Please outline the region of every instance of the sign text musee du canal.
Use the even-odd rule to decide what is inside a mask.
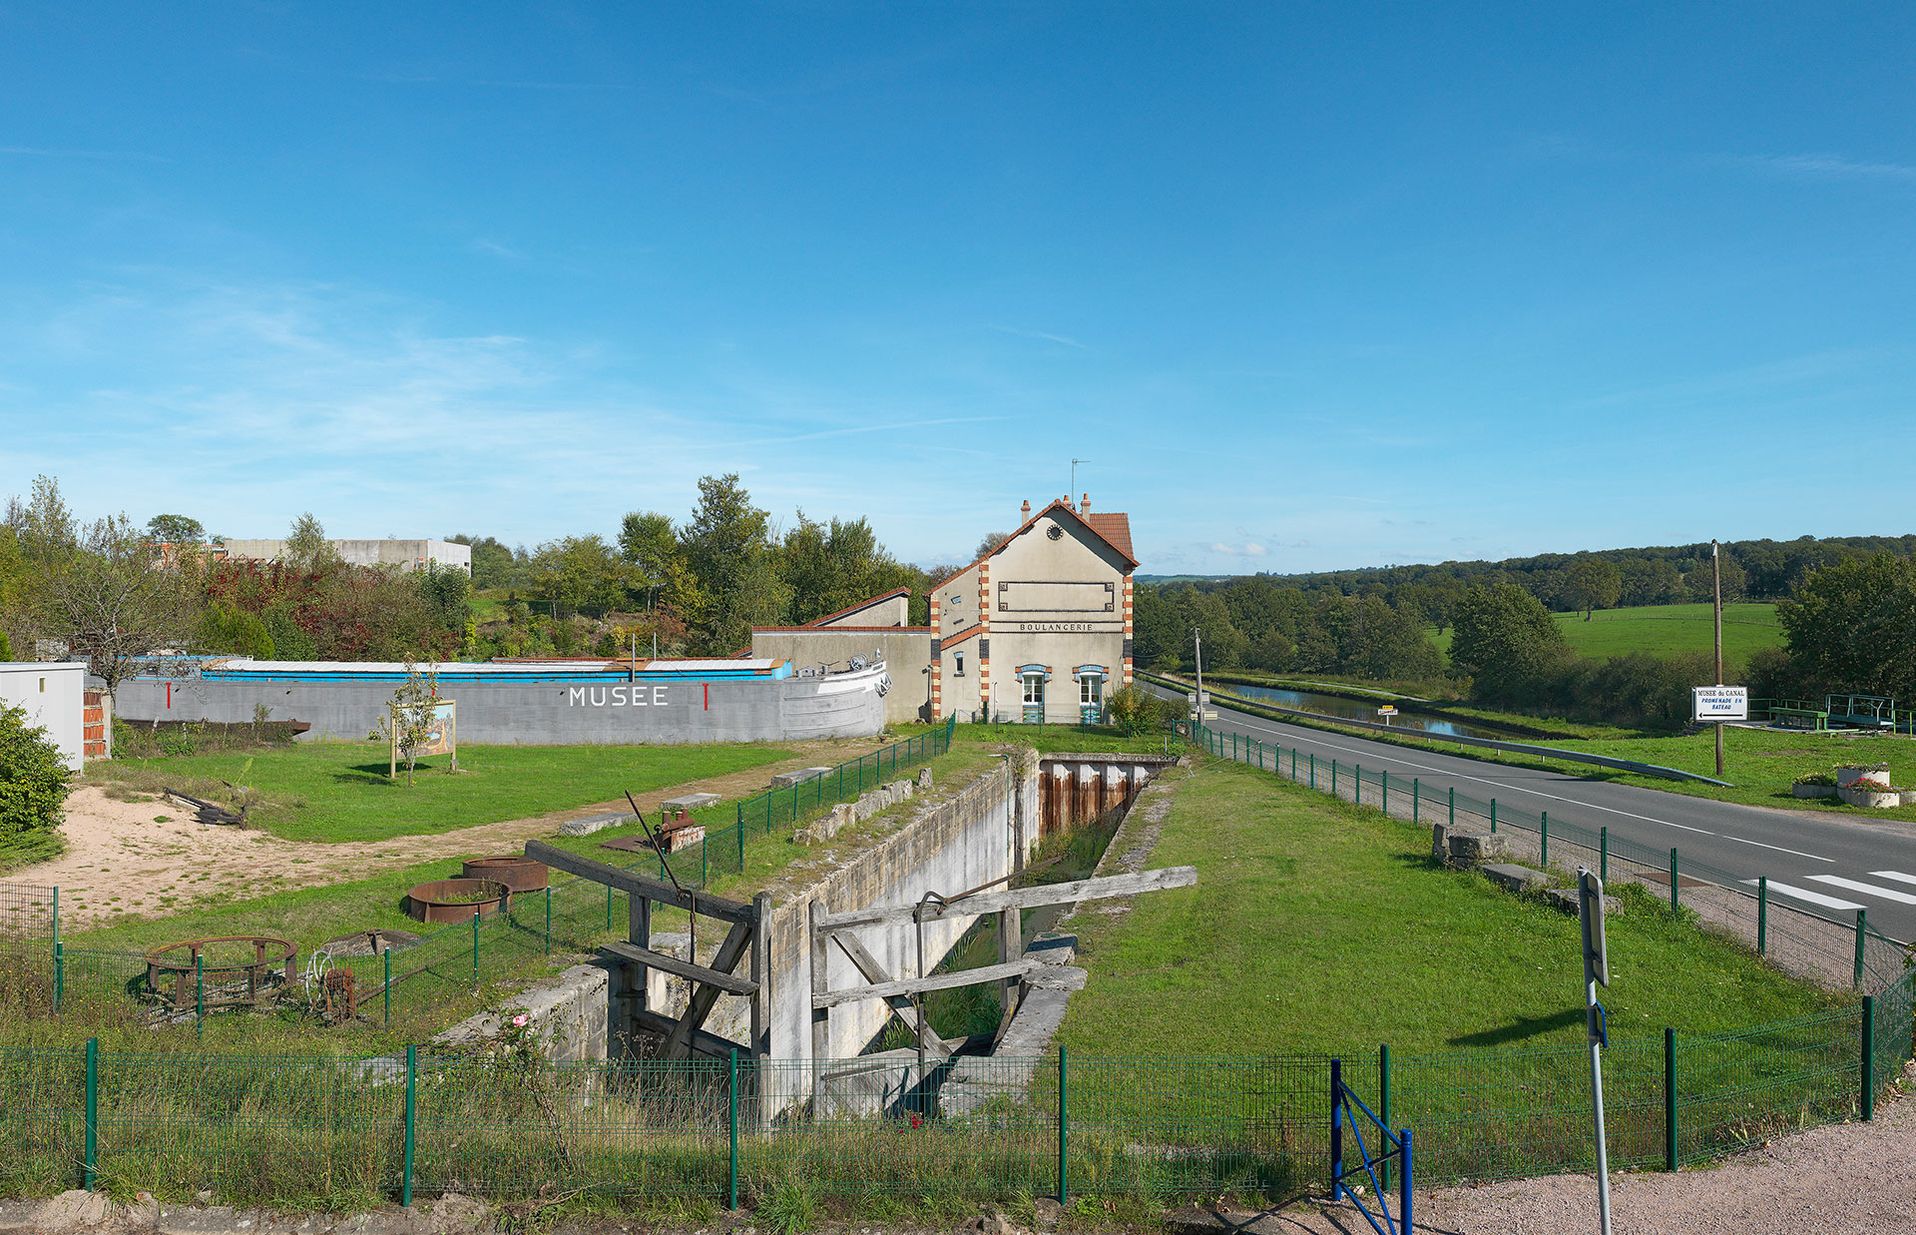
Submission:
[[[613,707],[663,707],[668,705],[667,685],[632,683],[607,686],[574,686],[569,688],[568,703],[572,706]]]

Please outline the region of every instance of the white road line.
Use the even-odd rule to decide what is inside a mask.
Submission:
[[[1864,905],[1828,896],[1782,883],[1772,879],[1766,884],[1769,890],[1809,903],[1840,910],[1854,911],[1867,908]],[[1744,880],[1745,885],[1755,886],[1758,884],[1758,880]]]
[[[1839,887],[1862,894],[1874,896],[1904,904],[1916,904],[1916,896],[1905,892],[1885,888],[1837,876],[1816,875],[1808,877],[1814,881]]]
[[[1719,834],[1721,839],[1768,849],[1814,860],[1826,862],[1833,862],[1834,860],[1816,855],[1790,849],[1727,834]]]
[[[1906,873],[1898,871],[1889,870],[1870,872],[1874,877],[1883,878],[1905,883],[1916,884],[1916,877]]]

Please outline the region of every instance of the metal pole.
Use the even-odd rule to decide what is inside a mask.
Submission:
[[[1448,826],[1455,828],[1455,789],[1452,785],[1447,791]]]
[[[390,1027],[392,978],[391,967],[391,945],[382,946],[381,954],[383,962],[383,983],[382,988],[383,1010],[383,1020],[386,1027]]]
[[[1875,1014],[1874,996],[1867,995],[1863,997],[1860,1068],[1861,1076],[1860,1111],[1862,1120],[1873,1120],[1874,1102],[1874,1028]]]
[[[1541,845],[1540,860],[1540,865],[1548,868],[1548,845],[1549,839],[1547,811],[1540,811],[1540,841]]]
[[[476,907],[472,919],[472,987],[475,991],[479,984],[480,950],[480,912]]]
[[[1862,987],[1864,980],[1865,941],[1866,929],[1866,909],[1858,908],[1856,912],[1856,923],[1853,985],[1858,988]]]
[[[403,1141],[402,1186],[402,1206],[410,1207],[412,1203],[415,1154],[416,1128],[416,1101],[417,1047],[409,1044],[406,1048],[406,1080]]]
[[[1361,764],[1355,764],[1354,768],[1353,783],[1353,805],[1361,805],[1362,772]]]
[[[1680,903],[1679,898],[1679,858],[1678,849],[1673,846],[1670,851],[1669,877],[1670,881],[1670,900],[1672,913],[1678,912]]]
[[[53,945],[54,975],[53,994],[53,1011],[56,1015],[60,1012],[63,999],[64,981],[64,944],[56,939]]]
[[[1381,810],[1388,815],[1389,809],[1389,790],[1388,771],[1384,770],[1381,774]]]
[[[1343,1152],[1342,1123],[1342,1101],[1341,1060],[1333,1058],[1330,1063],[1331,1133],[1331,1155],[1330,1174],[1332,1186],[1332,1203],[1340,1200],[1345,1190],[1341,1181]]]
[[[1492,834],[1497,833],[1497,805],[1496,801],[1493,797],[1489,803],[1489,829]]]
[[[1414,1232],[1413,1203],[1413,1134],[1411,1129],[1405,1128],[1399,1132],[1403,1163],[1400,1190],[1400,1229],[1403,1235],[1410,1235]]]
[[[98,1177],[98,1152],[97,1139],[98,1117],[98,1038],[89,1038],[85,1050],[85,1100],[83,1178],[84,1186],[87,1191],[95,1190]]]
[[[1378,1118],[1387,1131],[1391,1118],[1391,1058],[1388,1044],[1379,1044],[1379,1101]],[[1390,1167],[1387,1161],[1382,1163],[1379,1184],[1381,1190],[1390,1188]]]
[[[1605,1125],[1602,1088],[1601,1045],[1593,1035],[1589,1044],[1593,1099],[1593,1116],[1597,1161],[1599,1213],[1601,1234],[1611,1234],[1610,1204]],[[1592,974],[1586,984],[1587,1006],[1594,1009],[1597,1005],[1597,982]]]
[[[1676,1039],[1674,1027],[1666,1027],[1664,1033],[1664,1096],[1665,1118],[1665,1169],[1673,1173],[1679,1169],[1679,1119]]]
[[[1600,826],[1600,864],[1599,877],[1600,881],[1608,882],[1608,844],[1607,825]]]
[[[1420,779],[1413,777],[1413,823],[1420,823]]]
[[[1712,552],[1714,607],[1714,657],[1716,685],[1723,686],[1722,622],[1722,598],[1719,543],[1713,538]],[[1715,774],[1720,780],[1724,775],[1723,723],[1719,721],[1714,725],[1715,735]]]
[[[1767,876],[1761,876],[1758,880],[1757,935],[1757,950],[1760,957],[1767,956]]]
[[[1067,1148],[1068,1129],[1067,1074],[1067,1050],[1061,1043],[1059,1048],[1058,1069],[1058,1121],[1057,1160],[1058,1196],[1060,1206],[1068,1203],[1068,1171]]]
[[[549,884],[545,890],[545,935],[544,946],[545,954],[549,956],[551,949],[552,890]]]
[[[728,1082],[729,1104],[729,1137],[728,1210],[737,1211],[739,1204],[739,1104],[738,1081],[739,1058],[737,1048],[732,1048],[729,1052]]]
[[[1308,752],[1308,782],[1309,788],[1315,790],[1317,784],[1316,777],[1315,752]]]
[[[204,1011],[203,972],[203,954],[196,950],[194,955],[195,969],[196,1037],[203,1034]]]
[[[1193,626],[1196,675],[1196,719],[1199,724],[1203,723],[1206,699],[1203,686],[1202,667],[1201,628]]]

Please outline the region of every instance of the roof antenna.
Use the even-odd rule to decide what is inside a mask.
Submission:
[[[1080,464],[1089,462],[1092,460],[1073,457],[1071,460],[1071,483],[1067,491],[1067,502],[1069,493],[1077,491],[1076,476],[1076,470]]]

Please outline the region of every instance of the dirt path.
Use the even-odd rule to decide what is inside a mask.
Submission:
[[[525,839],[549,834],[566,820],[628,807],[621,799],[439,833],[392,837],[370,842],[317,843],[284,840],[263,832],[194,823],[189,810],[166,798],[131,802],[110,798],[99,788],[83,787],[69,797],[62,832],[68,849],[61,857],[11,873],[10,880],[60,886],[62,925],[70,930],[99,925],[116,916],[169,914],[203,901],[247,898],[299,885],[339,883],[430,860],[516,852]],[[664,800],[692,792],[713,792],[730,801],[759,791],[779,772],[857,756],[878,744],[838,741],[794,745],[788,760],[636,794],[640,807],[649,812]]]
[[[1879,1103],[1874,1122],[1831,1125],[1782,1137],[1711,1167],[1680,1172],[1615,1175],[1612,1179],[1613,1229],[1620,1235],[1874,1235],[1916,1230],[1916,1170],[1909,1147],[1916,1138],[1916,1095]],[[1472,1187],[1447,1188],[1420,1194],[1414,1200],[1416,1230],[1437,1235],[1548,1235],[1597,1229],[1596,1184],[1592,1176],[1566,1175]],[[1229,1226],[1179,1228],[1229,1230],[1255,1235],[1356,1235],[1372,1228],[1351,1208],[1297,1207],[1268,1215],[1236,1214]],[[1906,1082],[1916,1081],[1916,1066],[1905,1073]]]

